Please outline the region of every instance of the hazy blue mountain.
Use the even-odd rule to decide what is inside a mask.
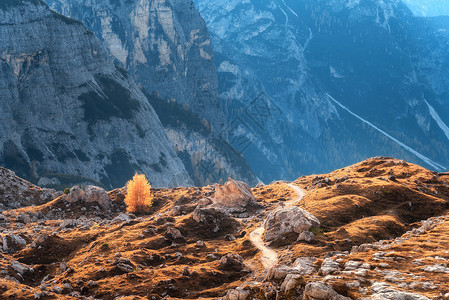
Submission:
[[[416,16],[430,17],[437,16],[449,15],[449,2],[446,0],[403,0],[409,7]]]
[[[298,174],[324,172],[353,163],[369,156],[382,155],[393,156],[413,161],[436,170],[445,170],[449,163],[449,137],[447,127],[449,120],[444,94],[448,87],[446,80],[447,41],[441,37],[444,33],[435,29],[435,21],[416,19],[405,4],[399,1],[363,0],[359,1],[275,0],[248,1],[196,0],[197,5],[211,32],[218,75],[220,98],[230,123],[228,130],[235,147],[243,152],[256,174],[266,180],[280,177],[294,179]]]

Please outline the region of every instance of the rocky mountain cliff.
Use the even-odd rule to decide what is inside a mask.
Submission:
[[[54,9],[63,14],[80,20],[100,38],[105,42],[111,54],[119,63],[123,67],[128,70],[134,80],[150,93],[156,92],[161,98],[173,99],[182,104],[187,104],[201,117],[212,123],[214,128],[218,130],[225,124],[224,115],[219,106],[217,91],[217,80],[209,34],[206,25],[191,1],[173,0],[158,0],[154,1],[142,0],[103,0],[99,1],[87,0],[70,1],[66,0],[50,0],[46,2]]]
[[[48,0],[49,5],[60,13],[80,20],[100,38],[104,41],[116,62],[128,71],[130,75],[153,100],[152,104],[161,108],[157,112],[162,119],[181,118],[176,122],[163,123],[167,135],[195,183],[199,185],[225,180],[230,176],[256,185],[257,180],[244,158],[227,141],[227,135],[225,131],[225,116],[218,100],[217,74],[214,63],[214,56],[207,27],[191,1],[165,0],[149,1],[145,0],[119,1],[105,0],[100,1],[84,0],[69,1],[65,0]],[[185,109],[175,109],[174,106]],[[168,113],[173,115],[161,116]],[[192,125],[200,123],[205,125]]]
[[[446,40],[441,39],[442,31],[437,32],[426,19],[415,18],[405,4],[399,1],[311,1],[307,0],[227,1],[196,0],[197,5],[211,32],[219,81],[220,98],[230,123],[229,134],[234,146],[245,155],[256,175],[267,181],[277,178],[292,178],[299,173],[305,174],[332,170],[367,157],[381,154],[405,158],[436,170],[444,170],[449,164],[447,114],[442,95],[447,86],[445,67],[444,61],[447,56]]]
[[[16,171],[18,175],[47,186],[63,186],[71,183],[94,182],[109,187],[121,187],[137,171],[146,173],[154,186],[188,185],[192,183],[182,163],[172,148],[157,116],[146,98],[124,71],[114,65],[102,43],[79,22],[51,11],[45,3],[39,0],[22,0],[18,1],[3,1],[0,5],[0,86],[0,114],[2,118],[0,125],[0,164]]]

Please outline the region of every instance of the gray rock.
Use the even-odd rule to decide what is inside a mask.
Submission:
[[[96,186],[92,186],[88,185],[85,189],[85,195],[84,193],[85,201],[88,202],[95,202],[99,203],[102,208],[105,209],[109,209],[112,203],[107,193],[104,189],[101,188]]]
[[[324,275],[325,276],[330,274],[334,274],[334,273],[339,271],[340,269],[340,264],[331,258],[326,258],[323,262],[320,269],[320,273]]]
[[[303,296],[303,300],[351,300],[351,298],[343,296],[339,294],[329,285],[323,282],[311,282],[306,285]]]
[[[66,197],[66,200],[71,203],[73,203],[84,200],[84,192],[79,186],[75,186],[71,188],[69,193]]]
[[[272,281],[276,281],[281,282],[285,279],[287,275],[292,274],[299,274],[299,271],[293,267],[291,267],[284,265],[276,265],[269,269],[269,270],[265,279],[265,280]]]
[[[371,288],[373,292],[369,299],[380,300],[430,300],[430,298],[424,296],[416,293],[407,292],[398,290],[394,288],[388,284],[383,282],[374,282]]]
[[[40,205],[48,202],[56,198],[62,194],[52,189],[44,189],[16,176],[16,175],[13,171],[0,167],[0,194],[2,195],[0,198],[0,210],[7,209],[16,208],[33,205]],[[0,214],[0,222],[6,222],[7,218],[2,214]],[[1,161],[2,147],[0,143],[0,161]],[[1,74],[0,76],[0,87],[1,85]],[[0,139],[1,142],[3,135]],[[2,95],[0,95],[1,100]],[[1,113],[2,108],[0,108]]]
[[[449,268],[440,264],[433,264],[435,265],[431,265],[423,267],[422,270],[426,272],[435,273],[444,273],[449,274]]]
[[[127,222],[131,221],[133,219],[128,215],[130,214],[120,213],[119,215],[115,217],[112,221],[112,223]]]
[[[225,255],[220,259],[218,268],[225,271],[242,271],[245,267],[242,257],[240,255],[232,253],[229,253]]]
[[[244,212],[249,205],[256,205],[256,201],[249,186],[246,183],[229,178],[227,182],[223,185],[215,184],[215,193],[212,199],[214,206],[226,209],[232,212]]]
[[[265,233],[264,238],[267,243],[279,245],[286,244],[296,240],[301,233],[308,230],[312,227],[318,227],[320,224],[319,220],[307,211],[298,207],[290,207],[286,208],[280,209],[270,213],[267,217],[264,223]]]
[[[303,279],[302,275],[296,274],[288,274],[285,278],[280,288],[280,290],[284,293],[288,293],[289,291],[297,289],[300,285],[304,283],[304,279]]]
[[[229,290],[225,296],[225,297],[222,298],[222,300],[245,300],[249,299],[250,293],[250,291],[241,289],[242,288],[238,288],[234,290]]]
[[[304,232],[300,233],[297,239],[297,241],[303,241],[308,242],[312,241],[314,237],[315,237],[313,233],[309,231],[302,231]]]
[[[231,217],[227,214],[221,210],[211,207],[197,207],[192,214],[192,219],[201,226],[204,231],[200,232],[202,235],[207,236],[211,235],[212,236],[222,233],[227,233],[226,231],[232,230],[238,226],[238,222],[237,222]]]
[[[300,257],[302,258],[297,258],[293,264],[294,268],[302,275],[308,275],[312,274],[316,272],[316,267],[315,269],[314,263],[317,259],[313,257]]]
[[[49,235],[47,234],[41,234],[43,233],[39,234],[37,238],[31,243],[30,247],[34,248],[39,247],[39,246],[44,244],[49,238]]]
[[[13,260],[11,263],[11,268],[15,271],[22,276],[27,272],[33,272],[34,270],[34,269],[25,265],[24,265],[17,261]]]
[[[21,250],[26,246],[26,242],[21,236],[14,234],[7,234],[1,238],[2,243],[0,248],[3,252],[8,253],[13,253],[17,252]]]
[[[185,239],[181,232],[177,228],[173,227],[168,227],[164,235],[167,239],[172,240],[183,240]]]

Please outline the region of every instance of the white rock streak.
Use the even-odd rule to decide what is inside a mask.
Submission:
[[[449,140],[449,128],[441,118],[435,109],[425,100],[425,102],[427,105],[429,109],[430,113],[432,117]]]
[[[406,150],[413,154],[419,158],[427,164],[436,170],[440,171],[444,171],[446,168],[443,166],[433,161],[429,158],[418,152],[387,133],[376,126],[370,122],[364,119],[358,115],[354,113],[345,106],[328,94],[326,92],[326,94],[333,102],[352,115],[358,119],[384,135],[393,141]]]
[[[298,17],[298,16],[290,6],[288,6],[284,0],[281,0],[282,2],[289,11],[297,17]]]

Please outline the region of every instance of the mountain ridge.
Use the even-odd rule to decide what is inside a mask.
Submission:
[[[20,207],[4,210],[0,215],[1,260],[0,297],[66,299],[96,297],[106,299],[125,297],[136,299],[171,297],[181,299],[288,299],[309,299],[321,294],[323,299],[390,299],[395,297],[411,299],[446,299],[448,295],[447,276],[449,216],[449,177],[447,173],[436,173],[405,161],[384,157],[375,157],[330,173],[301,177],[293,182],[277,182],[251,189],[243,183],[231,180],[223,185],[166,189],[152,188],[153,205],[148,213],[135,215],[125,212],[125,189],[118,189],[102,193],[103,197],[79,196],[81,189],[75,186],[68,195],[63,195],[42,205],[30,206],[24,201]],[[276,265],[267,264],[267,252],[275,255]]]

